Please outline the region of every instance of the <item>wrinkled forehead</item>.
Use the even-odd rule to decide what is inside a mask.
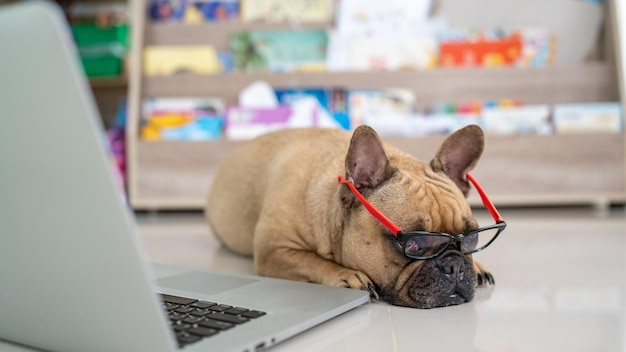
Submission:
[[[408,216],[404,218],[405,226],[400,225],[406,231],[421,231],[442,232],[452,234],[460,234],[478,228],[478,224],[473,216],[471,208],[466,199],[453,183],[443,182],[439,180],[436,182],[430,182],[426,181],[422,181],[416,182],[417,186],[413,188],[411,193],[407,194],[406,201],[407,212],[403,212]]]
[[[452,214],[449,216],[444,216],[436,218],[425,216],[419,216],[408,225],[402,228],[407,232],[416,231],[441,232],[456,235],[466,233],[479,227],[477,222],[472,216],[456,216]]]
[[[467,232],[478,227],[477,223],[472,214],[471,208],[464,197],[447,197],[443,196],[435,200],[427,212],[426,221],[432,228],[427,231],[442,232],[452,234],[458,234]]]

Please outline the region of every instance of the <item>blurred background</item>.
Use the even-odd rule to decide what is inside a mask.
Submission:
[[[360,124],[372,125],[384,139],[428,163],[446,136],[469,123],[481,126],[486,134],[485,152],[473,173],[507,221],[507,229],[489,249],[474,256],[495,276],[497,286],[479,289],[472,304],[426,311],[390,306],[379,300],[276,347],[285,351],[397,350],[486,351],[626,351],[626,212],[626,144],[623,118],[621,44],[624,24],[626,8],[620,0],[174,0],[58,0],[71,26],[68,35],[75,39],[79,59],[97,103],[125,198],[135,211],[142,243],[151,262],[247,274],[254,274],[252,259],[229,252],[212,234],[201,212],[215,172],[226,155],[246,140],[271,131],[301,127],[325,127],[350,131]],[[488,225],[493,221],[473,190],[468,197],[480,225]]]
[[[66,13],[81,61],[108,132],[113,157],[132,208],[139,210],[200,210],[219,161],[242,141],[278,129],[300,127],[326,127],[351,130],[360,124],[371,124],[385,140],[429,162],[445,135],[467,124],[479,124],[487,134],[486,150],[474,173],[499,206],[622,205],[626,199],[626,170],[615,16],[610,2],[601,0],[414,0],[218,0],[111,0],[57,0]],[[480,204],[475,193],[469,199],[475,205]]]

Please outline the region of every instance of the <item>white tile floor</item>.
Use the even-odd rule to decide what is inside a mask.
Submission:
[[[473,303],[430,310],[420,310],[390,306],[382,302],[370,303],[277,346],[276,351],[506,351],[626,351],[626,213],[622,208],[609,211],[586,208],[533,210],[505,209],[500,211],[509,225],[506,230],[490,248],[474,257],[494,273],[497,284],[493,289],[482,289]],[[155,262],[238,273],[253,273],[251,259],[238,256],[223,248],[211,235],[201,214],[175,214],[157,213],[138,216],[140,232],[150,259]],[[486,213],[478,212],[476,216],[482,225],[490,222]]]

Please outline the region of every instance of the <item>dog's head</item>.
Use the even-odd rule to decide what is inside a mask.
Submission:
[[[458,235],[479,228],[465,199],[470,188],[465,176],[475,166],[483,151],[484,137],[482,130],[476,126],[468,126],[456,132],[445,140],[430,163],[421,162],[393,147],[384,146],[376,132],[367,126],[361,126],[354,131],[345,161],[346,177],[370,203],[406,233],[414,231],[424,231]],[[463,254],[455,241],[433,259],[418,260],[407,257],[403,246],[394,234],[367,210],[363,204],[348,187],[342,186],[340,192],[341,201],[345,209],[345,224],[342,243],[342,261],[344,266],[363,271],[376,285],[381,298],[393,304],[421,308],[430,308],[459,304],[472,300],[477,281],[471,255]]]

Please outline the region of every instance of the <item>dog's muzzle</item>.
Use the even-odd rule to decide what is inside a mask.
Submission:
[[[456,305],[471,301],[473,299],[476,286],[476,277],[471,260],[456,249],[450,249],[433,259],[418,262],[409,270],[414,270],[409,279],[399,288],[383,290],[382,297],[391,304],[426,309]]]
[[[471,301],[473,297],[476,284],[475,274],[472,265],[463,254],[455,250],[450,250],[443,255],[435,259],[436,265],[440,272],[442,293],[442,306],[454,305]],[[447,295],[448,300],[444,299]]]

